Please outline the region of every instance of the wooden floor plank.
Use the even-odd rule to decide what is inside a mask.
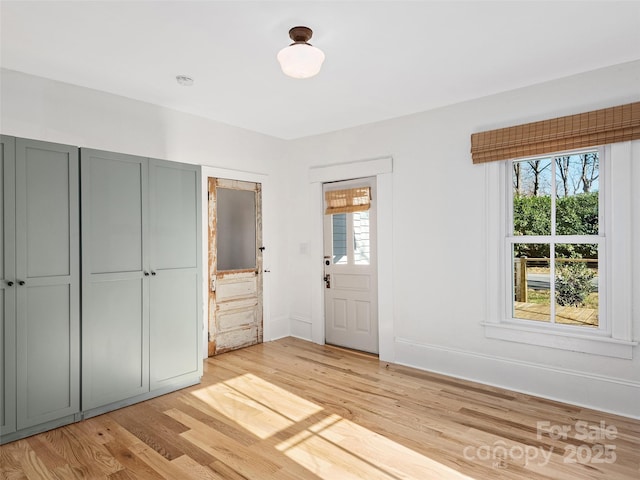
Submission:
[[[0,447],[0,477],[4,480],[85,478],[115,480],[209,479],[214,480],[303,480],[468,478],[506,480],[623,480],[640,478],[640,421],[379,361],[375,356],[330,346],[320,346],[291,337],[227,353],[205,361],[205,375],[199,385]],[[576,429],[577,421],[604,435],[602,425],[618,429],[613,438],[580,438]],[[537,422],[545,422],[548,427],[571,429],[565,439],[554,436]],[[606,447],[609,457],[602,456]]]
[[[175,419],[186,425],[191,429],[181,435],[228,466],[241,475],[250,478],[257,478],[270,475],[277,471],[280,467],[270,459],[271,455],[267,456],[255,450],[240,444],[201,423],[176,409],[165,412]]]
[[[73,472],[81,478],[102,478],[123,468],[113,457],[102,444],[88,440],[82,428],[77,424],[71,424],[66,427],[46,432],[44,437],[54,451],[67,461],[68,467],[59,468],[55,471],[62,470],[68,472]]]
[[[59,468],[63,468],[68,465],[68,461],[56,452],[52,444],[47,440],[45,436],[39,435],[24,439],[34,451],[38,457],[48,469],[55,470]]]
[[[108,478],[132,478],[148,480],[161,480],[164,478],[150,467],[138,457],[128,448],[122,444],[115,441],[106,445],[107,449],[111,454],[124,468],[111,474]]]
[[[172,440],[179,432],[172,432],[172,434],[168,434],[157,431],[159,414],[150,408],[140,408],[140,405],[135,405],[130,408],[122,409],[112,413],[112,418],[119,424],[137,437],[144,443],[169,460],[172,460],[184,454]]]
[[[19,441],[5,447],[0,447],[0,478],[8,480],[23,480],[27,479],[25,471],[22,467],[19,460],[14,453],[15,446],[19,445]]]
[[[58,477],[54,476],[52,472],[47,467],[33,449],[32,449],[27,441],[21,440],[2,447],[1,448],[6,448],[11,456],[15,459],[20,469],[24,474],[25,478],[32,479],[57,480]]]
[[[197,462],[193,459],[186,455],[184,455],[172,461],[174,465],[178,466],[181,470],[185,472],[185,478],[189,477],[198,480],[224,480],[224,477],[215,472],[210,468]]]

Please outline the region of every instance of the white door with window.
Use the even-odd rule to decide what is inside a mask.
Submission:
[[[377,297],[375,178],[328,183],[323,188],[325,200],[324,229],[325,337],[326,343],[378,354],[378,322]]]

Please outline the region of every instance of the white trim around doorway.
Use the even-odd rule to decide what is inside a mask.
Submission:
[[[381,361],[393,362],[395,358],[395,342],[393,296],[393,186],[392,180],[393,163],[391,156],[372,159],[309,168],[309,179],[311,186],[311,204],[312,232],[309,252],[314,259],[312,269],[313,278],[318,280],[312,283],[312,296],[311,338],[314,343],[325,344],[323,270],[323,201],[322,188],[324,182],[347,180],[357,178],[376,177],[378,208],[377,214],[378,266],[378,309],[379,357]]]
[[[271,270],[271,248],[274,248],[272,226],[274,222],[275,212],[272,188],[267,174],[257,173],[207,166],[202,166],[201,174],[202,190],[202,248],[203,274],[202,291],[204,296],[202,317],[203,327],[203,357],[207,358],[208,306],[209,277],[208,272],[208,177],[214,177],[258,183],[262,184],[262,233],[263,245],[268,246],[263,255],[263,270]],[[289,330],[285,327],[272,321],[270,306],[270,293],[271,283],[268,273],[263,278],[263,341],[268,341],[287,335],[281,333]]]

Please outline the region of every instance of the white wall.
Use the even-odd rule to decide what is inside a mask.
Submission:
[[[274,174],[282,162],[285,142],[277,139],[192,115],[115,95],[7,70],[0,69],[0,128],[3,134],[30,138],[175,161],[269,174]]]
[[[304,245],[314,245],[314,219],[318,214],[310,197],[315,188],[309,181],[309,167],[389,156],[393,157],[393,252],[393,313],[394,349],[385,359],[604,410],[640,417],[640,349],[635,347],[632,361],[520,344],[485,338],[481,322],[486,320],[489,299],[485,287],[486,253],[485,166],[472,164],[470,153],[470,135],[476,132],[633,102],[640,99],[640,62],[633,62],[406,117],[294,141],[288,145],[290,158],[289,180],[292,206],[289,252],[292,334],[308,338],[323,316],[313,309],[322,308],[315,295],[321,295],[320,280],[314,272],[323,255],[317,248],[305,249]],[[636,341],[640,336],[640,193],[636,187],[633,202],[633,221],[634,329]],[[634,185],[640,185],[640,142],[635,142]]]
[[[263,179],[269,184],[264,200],[264,230],[269,238],[264,264],[272,269],[265,282],[271,332],[266,341],[289,333],[310,339],[322,318],[320,277],[315,274],[322,257],[314,227],[321,212],[315,211],[317,186],[309,182],[309,167],[392,156],[393,171],[389,193],[393,230],[387,253],[394,261],[391,275],[392,307],[391,349],[384,350],[385,359],[640,418],[640,350],[636,346],[633,360],[616,359],[486,339],[480,323],[486,319],[488,298],[482,281],[485,277],[485,165],[472,165],[469,150],[473,132],[586,111],[640,100],[640,61],[397,119],[290,142],[282,141],[179,112],[108,94],[9,71],[1,71],[0,131],[4,134],[205,165],[203,175],[231,175],[244,180]],[[640,189],[635,188],[633,203],[633,231],[634,331],[637,340],[640,325]],[[633,185],[640,185],[640,145],[634,143]]]
[[[284,141],[191,115],[114,95],[3,69],[0,73],[0,130],[2,134],[195,164],[204,165],[203,176],[213,175],[264,182],[263,192],[265,255],[265,265],[271,265],[271,273],[265,277],[265,291],[277,292],[265,300],[270,316],[265,319],[265,340],[288,335],[288,296],[281,293],[285,291],[285,271],[276,267],[284,257],[285,239],[276,212],[284,194],[280,189],[273,188],[273,184],[283,178],[285,147]],[[206,223],[206,198],[203,194],[203,215]],[[206,227],[203,232],[203,248],[207,245]],[[205,250],[203,271],[207,271]],[[206,196],[206,181],[203,190]]]

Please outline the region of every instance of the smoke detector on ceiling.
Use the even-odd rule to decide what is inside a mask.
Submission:
[[[182,86],[192,86],[194,82],[193,78],[190,77],[185,75],[177,75],[176,78],[178,84]]]

